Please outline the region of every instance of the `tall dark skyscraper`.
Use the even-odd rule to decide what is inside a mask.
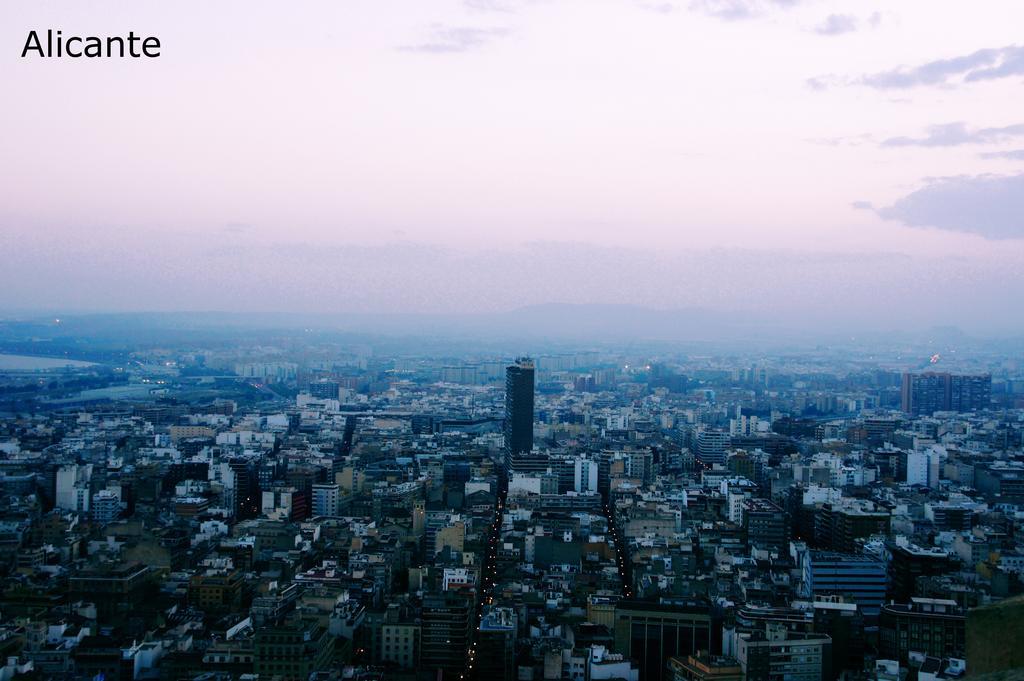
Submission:
[[[506,413],[504,427],[505,448],[509,457],[530,453],[533,447],[534,398],[535,374],[535,367],[532,359],[524,357],[517,359],[515,364],[508,366],[506,370]]]

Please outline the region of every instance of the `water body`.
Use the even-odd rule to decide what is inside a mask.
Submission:
[[[13,355],[0,353],[0,372],[9,371],[7,372],[40,371],[66,368],[82,368],[91,366],[95,363],[83,361],[59,358]]]

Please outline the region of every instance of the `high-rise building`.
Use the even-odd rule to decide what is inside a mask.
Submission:
[[[764,499],[757,498],[745,500],[743,504],[743,524],[748,545],[761,549],[783,553],[788,545],[789,539],[789,527],[785,511],[773,502]]]
[[[845,553],[856,553],[858,549],[858,541],[876,535],[887,535],[891,524],[891,514],[886,510],[879,509],[870,504],[840,503],[825,503],[815,512],[814,529],[815,542],[819,548]]]
[[[55,493],[55,505],[62,510],[86,513],[90,510],[90,503],[91,499],[89,485],[92,472],[92,464],[81,465],[69,464],[60,467],[56,472]]]
[[[931,415],[937,411],[954,411],[963,412],[987,408],[991,401],[991,375],[959,375],[935,372],[916,373],[903,373],[901,396],[901,407],[903,411],[914,416]]]
[[[950,380],[950,410],[963,412],[987,408],[991,401],[991,375],[985,374],[983,375],[951,375]]]
[[[237,519],[245,519],[255,517],[260,511],[262,498],[260,492],[256,462],[250,457],[231,457],[227,462],[230,468],[234,473],[234,511]]]
[[[578,457],[573,460],[574,470],[574,491],[579,492],[589,492],[598,490],[598,480],[599,466],[597,461],[588,458]]]
[[[889,561],[890,589],[888,596],[899,603],[908,602],[910,598],[918,594],[918,578],[934,576],[956,571],[958,566],[955,554],[936,547],[921,547],[911,544],[898,544],[894,542],[887,542],[887,550],[891,557]]]
[[[726,451],[730,443],[730,436],[728,432],[720,429],[708,428],[699,431],[696,436],[695,441],[696,459],[706,467],[710,467],[717,463],[725,463],[726,457]]]
[[[272,518],[287,520],[301,520],[308,517],[308,499],[304,493],[291,486],[277,485],[268,490],[262,492],[261,497],[262,502],[261,509],[263,514]]]
[[[150,568],[142,563],[132,561],[116,564],[98,564],[81,571],[69,579],[69,594],[76,599],[86,599],[95,604],[99,617],[112,619],[126,617],[139,607],[146,594],[145,588],[150,576]]]
[[[906,483],[910,485],[916,485],[925,487],[938,488],[939,484],[939,474],[940,460],[939,453],[933,449],[922,451],[902,452],[901,456],[905,458]]]
[[[948,409],[949,399],[949,374],[930,372],[920,374],[904,373],[902,382],[901,399],[901,410],[914,416],[923,415],[930,415],[935,412]]]
[[[517,630],[517,616],[513,608],[493,608],[482,617],[479,629],[479,652],[473,670],[473,678],[485,681],[513,681],[516,677],[515,659]]]
[[[800,558],[799,562],[802,568],[802,580],[800,595],[809,598],[818,595],[838,595],[847,596],[860,607],[866,618],[870,619],[878,617],[881,606],[885,601],[887,589],[887,569],[885,563],[863,555],[838,553],[822,551],[809,551],[807,555]]]
[[[525,357],[517,359],[516,363],[506,368],[506,382],[504,434],[506,454],[510,459],[518,455],[529,454],[533,448],[534,397],[535,377],[534,360]]]
[[[191,606],[208,613],[228,613],[240,606],[243,589],[244,576],[242,572],[232,569],[207,569],[205,572],[191,576],[188,585],[188,599]]]
[[[120,500],[116,492],[107,488],[98,492],[92,496],[91,514],[94,522],[101,526],[105,526],[110,524],[116,520],[120,514]]]
[[[340,495],[340,485],[336,484],[314,484],[312,487],[313,511],[313,516],[326,516],[337,515],[339,507]]]
[[[615,651],[638,661],[641,678],[653,681],[662,681],[668,677],[667,664],[669,658],[686,656],[710,649],[713,629],[710,608],[706,603],[688,600],[664,598],[658,601],[623,600],[616,603],[614,629]]]
[[[340,384],[336,381],[323,380],[310,383],[309,388],[310,395],[316,398],[338,400],[340,391]]]
[[[391,619],[392,604],[389,608],[388,616],[382,626],[380,638],[382,638],[380,659],[383,663],[393,665],[401,669],[415,669],[419,654],[420,626],[417,622]]]
[[[426,508],[425,501],[421,499],[415,499],[412,505],[412,530],[414,535],[418,537],[424,535],[426,528]]]
[[[253,670],[260,676],[279,678],[285,681],[305,681],[314,672],[328,669],[333,652],[334,639],[325,627],[315,620],[295,616],[281,623],[256,627],[253,649]]]
[[[458,589],[429,594],[424,597],[421,622],[421,646],[420,669],[433,674],[441,671],[444,679],[456,679],[467,666],[466,651],[469,645],[472,632],[473,608],[473,592],[467,589]]]
[[[831,639],[826,634],[791,632],[782,624],[768,623],[764,632],[743,633],[738,636],[736,643],[736,655],[747,681],[826,681],[832,678],[829,666],[831,659]]]
[[[966,651],[966,612],[952,600],[924,598],[912,598],[909,604],[887,604],[882,607],[879,624],[879,653],[882,658],[897,660],[902,664],[908,663],[911,652],[940,657],[962,657]]]
[[[857,605],[842,598],[842,597],[817,597],[813,603],[813,631],[827,636],[832,640],[830,666],[832,678],[839,678],[844,670],[857,671],[863,669],[865,646],[864,618]]]

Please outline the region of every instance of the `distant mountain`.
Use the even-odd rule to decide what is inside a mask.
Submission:
[[[616,340],[701,340],[734,339],[754,332],[757,326],[767,322],[702,308],[686,308],[663,310],[624,304],[562,304],[553,303],[523,307],[498,315],[487,315],[488,328],[519,334],[566,338],[596,338]]]
[[[764,313],[725,311],[696,307],[661,310],[638,305],[550,303],[526,306],[502,312],[451,314],[359,313],[322,315],[283,313],[181,312],[110,313],[58,315],[23,317],[0,319],[0,343],[98,339],[112,346],[182,342],[229,342],[240,337],[293,336],[296,331],[311,334],[311,342],[319,334],[340,334],[361,339],[384,338],[424,339],[442,345],[446,341],[536,345],[540,342],[586,344],[649,342],[720,344],[738,347],[892,344],[904,343],[918,347],[923,357],[957,348],[960,352],[980,342],[955,326],[886,333],[875,331],[855,333],[812,319],[787,320]]]
[[[768,319],[734,314],[699,308],[661,310],[640,306],[620,304],[573,304],[551,303],[526,306],[498,313],[437,314],[353,314],[323,318],[320,323],[345,331],[367,333],[395,333],[415,335],[474,337],[490,339],[536,339],[602,342],[649,341],[708,341],[790,336],[784,328]]]

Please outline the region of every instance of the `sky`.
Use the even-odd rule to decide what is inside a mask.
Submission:
[[[305,0],[301,2],[161,0],[7,0],[0,5],[0,130],[0,309],[85,311],[198,310],[345,312],[488,312],[537,303],[625,303],[665,309],[697,307],[776,314],[795,323],[861,325],[876,328],[951,325],[981,334],[1024,333],[1024,319],[1012,309],[1024,290],[1024,37],[1024,4],[1017,2],[766,0]],[[163,45],[159,59],[109,60],[20,58],[29,31],[49,28],[71,35],[156,35]]]

